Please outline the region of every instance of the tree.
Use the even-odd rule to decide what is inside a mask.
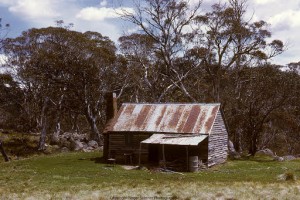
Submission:
[[[0,18],[0,50],[2,50],[2,47],[3,41],[6,37],[7,35],[7,31],[10,26],[10,24],[6,23],[7,24],[3,25],[2,20],[2,18]]]
[[[185,84],[185,80],[190,76],[194,69],[194,66],[187,66],[184,68],[179,68],[176,64],[177,59],[183,56],[189,47],[188,43],[191,38],[193,31],[190,26],[196,16],[202,1],[198,1],[195,6],[191,6],[190,2],[182,0],[179,1],[175,0],[147,0],[145,1],[136,3],[135,13],[131,13],[124,10],[121,14],[122,18],[138,26],[143,37],[144,40],[146,37],[151,45],[152,51],[151,55],[155,55],[153,62],[158,68],[155,73],[161,76],[160,80],[166,80],[161,90],[161,94],[154,100],[159,101],[167,94],[177,88],[191,101],[195,101],[195,99],[188,91]],[[145,84],[151,87],[153,87],[149,80],[145,79]],[[144,77],[150,69],[144,66]],[[139,35],[131,35],[131,37],[135,36],[137,40]],[[146,43],[141,43],[137,45],[143,45]],[[124,37],[120,39],[124,41]],[[131,39],[128,36],[127,39]],[[155,66],[149,66],[153,68]]]
[[[9,161],[9,159],[3,147],[3,144],[1,140],[0,141],[0,151],[6,163],[7,162]]]
[[[0,74],[0,109],[1,113],[0,122],[0,126],[3,128],[19,130],[28,130],[26,125],[27,120],[27,116],[24,116],[23,113],[22,106],[22,102],[24,98],[23,94],[18,84],[13,78],[10,74]]]
[[[162,79],[164,78],[160,72],[159,66],[157,66],[157,60],[156,55],[154,49],[154,42],[151,37],[143,34],[137,34],[135,33],[127,36],[123,36],[119,38],[120,46],[120,50],[126,60],[128,67],[127,73],[128,75],[127,84],[128,82],[127,90],[131,93],[128,99],[132,101],[141,102],[153,101],[154,100],[160,101],[160,96],[164,94],[162,92],[164,89],[164,84],[168,84]]]
[[[195,44],[194,55],[198,57],[205,71],[208,75],[211,83],[214,101],[218,102],[222,101],[222,95],[224,88],[221,81],[230,68],[235,68],[239,69],[244,66],[254,66],[275,56],[283,52],[284,48],[283,43],[279,40],[274,40],[267,44],[267,39],[271,37],[271,33],[268,29],[268,25],[265,21],[251,22],[246,20],[245,17],[247,0],[229,0],[228,4],[219,3],[212,6],[212,12],[209,12],[204,15],[199,15],[196,20],[203,34],[199,34],[198,43]]]
[[[249,154],[254,155],[259,148],[259,146],[264,146],[274,138],[275,128],[278,124],[278,117],[274,117],[280,112],[284,116],[283,110],[290,107],[295,100],[295,93],[299,86],[295,87],[295,83],[300,80],[295,73],[281,71],[278,66],[266,65],[258,67],[250,67],[244,68],[240,74],[241,83],[242,83],[239,89],[239,96],[235,96],[236,91],[235,90],[234,81],[230,81],[232,85],[231,90],[226,90],[229,94],[231,103],[228,105],[228,109],[226,113],[228,122],[232,132],[241,132],[244,144],[237,143],[237,145],[242,145],[247,148]],[[264,141],[264,143],[262,139],[268,139]]]
[[[290,69],[289,70],[299,74],[300,76],[300,62],[293,62],[291,63],[290,63],[286,66]]]
[[[101,141],[100,134],[97,125],[99,119],[99,115],[104,99],[104,93],[112,88],[107,77],[114,73],[113,65],[116,59],[115,53],[116,49],[112,41],[98,33],[92,32],[82,33],[59,27],[50,27],[39,29],[31,29],[25,32],[18,38],[6,40],[5,51],[9,59],[10,66],[17,66],[17,75],[22,84],[23,89],[26,95],[26,101],[31,103],[27,105],[38,113],[34,115],[40,126],[41,134],[39,149],[44,149],[47,132],[51,129],[52,119],[55,119],[56,135],[59,132],[61,119],[64,111],[73,112],[84,116],[89,124],[91,132],[91,138]]]

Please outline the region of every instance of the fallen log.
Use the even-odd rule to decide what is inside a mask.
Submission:
[[[5,162],[8,162],[9,160],[9,159],[3,147],[3,144],[1,140],[0,141],[0,151],[2,155],[4,158]]]

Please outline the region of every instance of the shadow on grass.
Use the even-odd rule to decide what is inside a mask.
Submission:
[[[112,169],[117,165],[119,164],[113,163],[108,163],[106,159],[103,158],[105,157],[93,157],[95,158],[91,158],[88,160],[92,161],[97,164],[101,164],[105,166],[102,166],[105,168]]]

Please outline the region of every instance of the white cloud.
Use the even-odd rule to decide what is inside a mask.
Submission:
[[[254,0],[254,3],[261,5],[268,4],[275,2],[277,0]]]
[[[59,17],[60,16],[55,7],[56,6],[58,2],[59,4],[58,0],[38,0],[40,1],[34,0],[16,0],[18,1],[13,1],[9,8],[9,11],[17,15],[20,15],[26,18],[31,19],[55,17]]]
[[[107,6],[108,3],[107,0],[104,0],[100,2],[100,6],[104,6],[103,7]]]
[[[90,21],[96,20],[100,20],[101,21],[107,18],[114,18],[118,17],[117,12],[116,14],[113,8],[108,8],[104,7],[100,8],[92,7],[86,7],[88,8],[83,8],[76,16],[77,18]]]
[[[118,25],[114,24],[116,23],[111,23],[104,21],[94,22],[96,21],[85,21],[77,19],[74,23],[75,25],[74,27],[76,31],[84,32],[87,31],[93,31],[98,32],[105,36],[107,36],[113,41],[117,41],[120,36],[121,36],[122,32]]]
[[[285,11],[281,13],[277,14],[276,14],[273,16],[268,20],[274,27],[279,26],[288,26],[292,28],[300,26],[300,11],[288,10]]]
[[[13,5],[16,1],[17,0],[0,0],[0,5],[7,5],[5,6],[9,5]]]
[[[285,0],[287,1],[279,0],[268,0],[268,2],[262,1],[254,0],[250,7],[254,13],[253,20],[262,20],[267,21],[270,25],[270,29],[272,33],[272,39],[278,39],[289,44],[287,51],[280,55],[275,57],[273,60],[274,63],[283,65],[292,62],[296,62],[300,61],[300,57],[299,56],[300,52],[300,48],[297,47],[297,45],[300,41],[300,6],[300,2],[295,0]],[[261,3],[265,2],[265,5]],[[250,1],[247,2],[251,3]]]
[[[103,7],[99,8],[95,7],[87,7],[80,10],[80,11],[76,16],[76,18],[85,20],[90,21],[102,21],[106,19],[113,18],[117,18],[119,17],[119,13],[121,13],[124,11],[132,13],[135,11],[131,8],[125,8],[127,7],[121,8],[123,7],[117,8],[111,8]]]
[[[107,36],[116,41],[122,33],[122,31],[117,22],[119,20],[109,21],[105,20],[119,17],[116,12],[121,12],[121,8],[114,9],[105,7],[109,4],[109,1],[105,0],[98,1],[98,4],[90,4],[85,0],[15,0],[0,0],[0,6],[6,7],[9,12],[9,16],[3,16],[7,21],[12,15],[19,20],[11,26],[12,31],[19,23],[24,27],[29,29],[33,27],[38,28],[46,27],[55,25],[55,20],[64,20],[65,24],[74,23],[74,27],[72,29],[80,32],[91,31],[95,31]],[[129,8],[124,7],[125,10],[130,11]],[[93,6],[99,6],[97,7],[91,7]],[[99,20],[96,23],[95,20]],[[0,56],[0,62],[2,61]],[[15,34],[16,36],[20,34]]]

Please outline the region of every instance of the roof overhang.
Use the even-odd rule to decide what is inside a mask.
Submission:
[[[147,139],[142,141],[141,143],[146,144],[160,144],[173,145],[192,146],[196,146],[201,142],[209,136],[207,134],[201,135],[194,135],[169,134],[153,134],[152,136]]]

